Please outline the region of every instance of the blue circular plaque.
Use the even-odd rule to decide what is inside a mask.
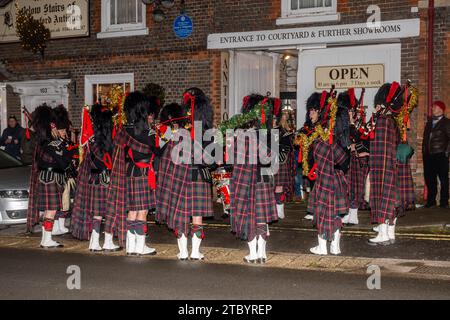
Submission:
[[[184,14],[176,17],[174,21],[173,28],[175,33],[178,38],[184,39],[188,37],[192,34],[193,30],[193,24],[192,20],[188,15]]]

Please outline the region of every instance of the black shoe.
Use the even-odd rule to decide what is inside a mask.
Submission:
[[[449,205],[443,204],[442,204],[438,207],[445,209],[449,209],[450,208]]]
[[[426,203],[425,208],[431,208],[436,206],[436,203],[434,202],[432,203]]]

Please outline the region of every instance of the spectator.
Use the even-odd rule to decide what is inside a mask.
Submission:
[[[8,127],[4,130],[2,135],[0,139],[0,145],[7,153],[16,158],[19,159],[21,158],[21,152],[20,152],[23,133],[23,128],[19,125],[16,117],[11,115],[8,119]]]
[[[449,173],[450,133],[450,120],[444,115],[446,107],[445,103],[441,101],[437,101],[433,103],[432,112],[433,117],[427,121],[423,138],[423,156],[425,181],[428,189],[428,196],[426,205],[427,209],[436,205],[437,185],[437,177],[439,177],[441,188],[440,203],[440,207],[444,208],[448,208],[449,192]]]

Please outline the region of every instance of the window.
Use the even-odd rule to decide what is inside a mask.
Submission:
[[[98,34],[98,38],[104,38],[125,36],[144,35],[148,35],[148,29],[146,26],[146,7],[141,0],[102,0],[102,4],[101,8],[102,12],[101,16],[102,22],[102,32]]]
[[[332,21],[339,21],[340,17],[339,13],[337,13],[337,0],[282,0],[282,17],[277,20],[278,25],[288,24],[309,23]]]
[[[116,87],[121,87],[126,92],[130,92],[134,91],[134,73],[129,73],[125,74],[117,74],[95,75],[85,75],[85,105],[91,105],[95,103],[100,102],[103,104],[108,104],[111,102],[112,94],[112,90]]]
[[[291,15],[294,14],[317,13],[329,12],[333,10],[333,0],[290,0],[290,11]]]

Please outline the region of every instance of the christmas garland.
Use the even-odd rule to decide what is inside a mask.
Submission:
[[[16,4],[16,8],[18,12],[16,20],[16,31],[21,42],[22,48],[29,51],[33,52],[33,54],[40,53],[43,58],[46,46],[46,42],[50,39],[50,31],[41,21],[34,19],[32,15],[28,13],[23,9],[19,9],[17,2]]]
[[[405,105],[402,109],[400,113],[395,117],[395,121],[399,130],[400,135],[402,142],[406,143],[407,139],[406,133],[410,126],[410,121],[409,116],[418,105],[418,92],[417,88],[411,86],[406,90],[410,89],[411,91],[408,102],[405,101]]]
[[[115,111],[114,109],[118,110],[117,111],[113,118],[114,123],[117,127],[121,127],[122,125],[127,124],[127,121],[126,116],[124,110],[124,104],[126,96],[126,92],[125,94],[124,89],[121,85],[115,85],[111,90],[111,96],[110,100],[111,102],[110,107],[113,112]]]
[[[295,145],[299,146],[302,153],[302,161],[303,173],[308,174],[310,170],[308,160],[310,149],[313,144],[316,140],[320,138],[325,142],[332,144],[332,139],[331,134],[334,130],[336,117],[338,109],[337,102],[337,98],[332,97],[327,101],[330,105],[330,113],[329,128],[323,128],[320,124],[316,126],[311,134],[306,134],[302,132],[299,132],[296,137],[294,143]]]
[[[247,124],[251,122],[256,120],[259,124],[262,129],[267,128],[266,123],[267,119],[266,116],[272,113],[270,105],[266,102],[262,102],[255,106],[252,110],[247,113],[235,115],[228,120],[221,122],[218,129],[223,137],[223,142],[225,141],[226,135],[227,130],[234,130],[242,128]]]

